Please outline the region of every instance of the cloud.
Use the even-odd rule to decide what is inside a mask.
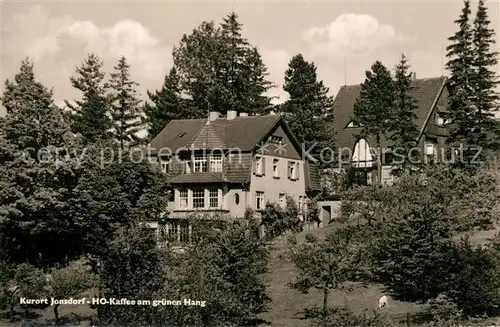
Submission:
[[[116,21],[106,25],[99,25],[93,20],[79,20],[69,15],[59,16],[52,15],[43,5],[33,5],[23,12],[14,14],[4,23],[3,55],[4,76],[10,78],[16,74],[21,60],[27,56],[34,62],[36,75],[46,86],[54,88],[54,95],[56,102],[62,105],[64,100],[78,99],[81,95],[71,85],[69,79],[74,73],[75,67],[80,66],[88,53],[96,53],[104,62],[103,71],[110,72],[120,56],[124,55],[130,63],[132,78],[140,84],[139,91],[144,99],[146,95],[146,90],[160,89],[165,75],[173,64],[172,55],[172,46],[162,44],[160,37],[139,22],[130,19]],[[275,83],[276,87],[269,91],[269,95],[278,97],[272,102],[279,103],[287,100],[287,93],[282,90],[284,74],[292,55],[287,50],[265,47],[258,47],[269,73],[268,79]]]
[[[147,28],[139,22],[132,20],[121,20],[107,26],[100,26],[89,20],[77,20],[70,16],[53,17],[42,5],[31,6],[26,12],[15,15],[4,29],[3,51],[7,56],[4,60],[4,65],[9,58],[16,69],[22,58],[28,56],[34,62],[36,71],[41,81],[54,88],[56,100],[72,98],[78,95],[69,83],[69,77],[74,74],[74,69],[82,63],[88,53],[96,53],[104,62],[104,71],[109,72],[116,63],[120,56],[124,55],[131,66],[131,76],[140,84],[139,91],[144,96],[147,90],[160,88],[165,74],[172,65],[172,46],[162,44],[160,40]],[[11,70],[8,76],[14,74],[17,70]]]
[[[331,55],[342,57],[345,56],[366,56],[381,48],[406,42],[410,40],[407,36],[397,32],[391,25],[386,24],[382,24],[375,18],[369,15],[361,15],[349,13],[341,15],[335,20],[323,27],[312,27],[303,33],[304,39],[310,44],[312,53],[314,56]]]

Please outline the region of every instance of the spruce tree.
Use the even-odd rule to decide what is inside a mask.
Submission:
[[[475,18],[473,24],[473,41],[474,49],[473,66],[475,74],[474,84],[474,96],[476,108],[475,117],[476,130],[474,134],[476,143],[486,149],[499,149],[500,145],[498,123],[494,119],[494,115],[493,111],[498,110],[498,102],[500,99],[496,89],[498,82],[497,76],[494,70],[498,62],[498,52],[494,52],[492,48],[496,42],[494,30],[490,28],[490,22],[488,16],[487,9],[483,0],[480,0],[478,6]]]
[[[380,184],[381,180],[382,151],[381,146],[381,139],[389,136],[395,95],[395,91],[394,82],[389,71],[380,61],[376,61],[372,66],[370,71],[366,71],[366,79],[361,85],[360,95],[356,100],[354,107],[354,120],[363,128],[360,137],[366,138],[369,137],[375,139],[378,155],[377,162],[377,179]]]
[[[243,25],[238,21],[238,17],[236,13],[232,12],[222,19],[223,21],[220,26],[221,28],[221,40],[225,49],[221,56],[225,57],[221,62],[223,65],[223,69],[226,73],[223,78],[226,82],[228,89],[230,101],[232,106],[232,110],[242,111],[245,105],[243,102],[244,100],[241,96],[250,86],[245,79],[243,75],[245,64],[245,59],[249,46],[248,40],[243,37],[241,32]]]
[[[253,47],[248,50],[245,59],[245,63],[242,74],[244,82],[246,80],[248,84],[244,97],[246,97],[243,108],[241,110],[249,113],[250,114],[268,114],[270,111],[272,106],[270,97],[265,93],[275,86],[274,84],[266,79],[269,75],[267,68],[263,62],[261,56],[256,47]]]
[[[140,100],[139,101],[136,88],[139,84],[130,79],[130,66],[127,62],[126,58],[122,56],[115,67],[109,82],[112,103],[111,106],[111,114],[113,127],[112,132],[114,138],[120,145],[121,149],[129,145],[133,145],[140,139],[137,135],[142,126],[143,118],[141,113]]]
[[[242,29],[243,25],[238,21],[238,15],[233,12],[226,16],[221,24],[222,39],[225,44],[226,50],[226,59],[223,61],[228,64],[227,70],[228,74],[227,79],[230,86],[232,109],[240,112],[244,111],[250,114],[264,114],[268,112],[270,108],[270,98],[264,94],[274,85],[267,79],[268,75],[267,68],[264,64],[258,49],[250,44],[247,39],[242,36]]]
[[[293,57],[289,63],[289,67],[285,73],[285,82],[283,88],[289,95],[289,99],[283,104],[277,107],[278,111],[284,114],[286,122],[299,142],[303,144],[305,149],[318,160],[322,159],[319,156],[322,150],[326,148],[333,149],[334,143],[331,129],[333,116],[331,112],[333,104],[333,98],[328,95],[329,90],[317,77],[317,68],[314,63],[306,61],[300,53]],[[322,166],[326,165],[330,158],[323,158]],[[324,151],[323,154],[328,153],[330,155],[331,151]]]
[[[459,26],[459,30],[452,36],[447,39],[452,43],[447,48],[447,56],[449,59],[445,66],[450,73],[448,82],[450,89],[448,112],[444,117],[450,120],[448,127],[448,142],[452,147],[457,148],[462,144],[465,149],[476,146],[475,139],[476,125],[474,116],[476,111],[473,84],[475,77],[474,69],[473,65],[474,61],[473,35],[469,17],[471,13],[469,0],[465,0],[461,15],[455,22]],[[471,152],[466,150],[465,157],[470,159]]]
[[[112,126],[111,121],[109,116],[110,100],[107,94],[107,85],[104,81],[105,75],[101,70],[102,66],[102,62],[98,56],[90,53],[81,66],[76,68],[77,75],[70,78],[73,87],[77,89],[83,93],[82,100],[76,101],[76,106],[66,101],[67,106],[73,111],[70,115],[73,132],[81,134],[86,142],[93,142],[109,138],[109,131]]]
[[[164,83],[161,89],[154,92],[148,92],[148,96],[151,103],[147,102],[144,106],[144,110],[146,117],[146,123],[150,140],[157,136],[171,120],[196,118],[196,115],[190,111],[186,99],[181,98],[181,92],[180,79],[174,66],[166,76],[165,75]]]
[[[395,99],[392,117],[391,118],[390,139],[394,142],[393,147],[393,151],[394,155],[398,156],[394,173],[398,173],[417,163],[418,158],[418,154],[410,150],[416,146],[419,133],[418,128],[415,122],[416,119],[417,101],[412,93],[414,89],[412,85],[412,77],[409,71],[410,66],[407,59],[403,54],[399,63],[395,69],[395,78],[394,85]]]

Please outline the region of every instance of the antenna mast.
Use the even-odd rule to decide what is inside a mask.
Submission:
[[[346,87],[347,83],[347,59],[345,55],[344,60],[344,84]]]

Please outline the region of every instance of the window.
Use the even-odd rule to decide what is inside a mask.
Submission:
[[[177,227],[179,230],[179,241],[182,243],[188,243],[190,240],[190,233],[189,222],[187,221],[179,221]]]
[[[235,204],[238,205],[240,201],[240,197],[238,193],[236,193],[234,197]]]
[[[273,177],[275,178],[279,178],[279,159],[274,159],[273,162]]]
[[[196,155],[194,158],[193,171],[194,173],[201,172],[207,172],[207,157],[202,155]]]
[[[350,121],[346,127],[348,128],[359,127],[360,125],[354,121]]]
[[[174,242],[178,240],[178,234],[179,228],[178,230],[179,225],[175,222],[170,222],[172,223],[168,223],[166,227],[167,233],[167,241]]]
[[[264,210],[265,204],[264,192],[261,192],[257,191],[256,194],[256,209],[259,210]]]
[[[298,163],[296,162],[289,162],[288,165],[288,178],[292,180],[297,180],[298,178]]]
[[[184,173],[186,174],[190,174],[192,171],[192,164],[190,160],[184,160]]]
[[[444,118],[438,111],[436,114],[436,125],[439,126],[444,126],[449,123],[449,120]]]
[[[210,171],[213,172],[222,172],[222,155],[212,155],[210,158]]]
[[[255,157],[254,170],[255,175],[260,176],[266,175],[265,174],[265,158],[258,156]]]
[[[270,137],[270,143],[279,144],[283,144],[283,137],[279,136],[274,136],[274,135]]]
[[[166,159],[159,159],[160,164],[162,172],[167,173],[169,172],[170,168],[170,160]]]
[[[195,189],[192,191],[193,203],[193,208],[204,208],[205,192],[205,190],[203,189]]]
[[[304,210],[305,201],[305,197],[301,196],[299,196],[298,207],[299,210]]]
[[[182,209],[187,209],[188,207],[188,192],[186,189],[183,189],[179,190],[179,208]]]
[[[431,156],[435,155],[437,152],[437,147],[435,143],[426,143],[425,147],[425,151],[426,155]]]
[[[166,236],[166,240],[169,242],[175,243],[179,242],[184,243],[189,243],[191,238],[191,227],[188,221],[182,220],[173,220],[166,223],[165,228]]]
[[[218,208],[219,206],[219,198],[218,189],[210,189],[209,192],[209,207],[212,208]]]
[[[280,193],[279,196],[279,205],[283,208],[287,207],[286,206],[286,195],[284,193]]]

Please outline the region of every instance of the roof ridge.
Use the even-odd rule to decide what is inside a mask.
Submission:
[[[445,76],[438,76],[434,77],[431,77],[417,78],[411,81],[423,81],[432,80],[447,79],[447,77]],[[340,88],[340,89],[350,87],[360,87],[362,83],[363,82],[356,84],[342,85]]]
[[[214,128],[213,125],[209,119],[206,124],[203,126],[201,128],[191,139],[188,143],[189,144],[192,146],[195,143],[202,133],[203,131],[207,131],[207,135],[210,131],[225,148],[226,144],[224,141],[223,141]]]

